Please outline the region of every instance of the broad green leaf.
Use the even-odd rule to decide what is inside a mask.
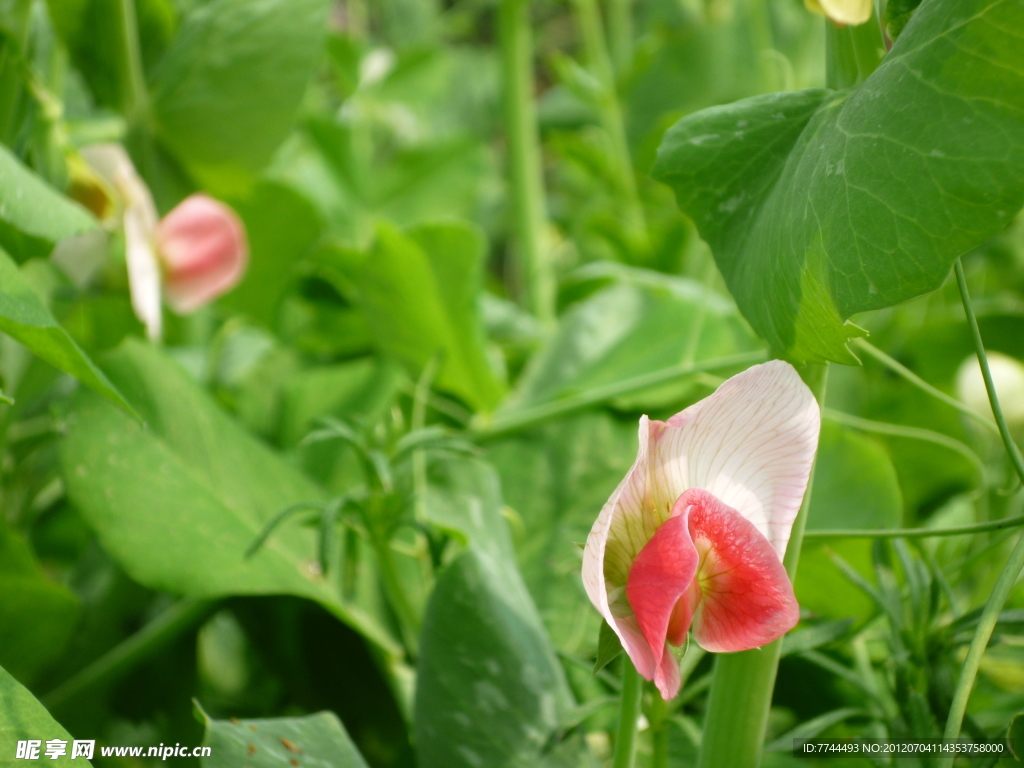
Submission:
[[[26,541],[12,530],[0,525],[0,664],[20,679],[28,682],[61,654],[72,632],[78,611],[78,602],[75,596],[65,588],[46,577]]]
[[[305,198],[291,189],[272,182],[260,182],[245,199],[231,201],[245,225],[250,251],[249,265],[240,283],[221,299],[221,304],[234,311],[239,312],[266,326],[273,327],[283,298],[297,281],[299,260],[308,254],[321,234],[323,224],[317,212]]]
[[[193,7],[153,78],[153,109],[158,137],[202,180],[222,192],[240,189],[267,161],[287,134],[318,56],[330,3],[326,0],[213,0]]]
[[[95,228],[97,223],[85,209],[60,194],[18,160],[6,147],[0,146],[0,245],[21,260],[34,256],[47,256],[56,242],[70,236]]]
[[[654,174],[674,188],[680,207],[692,218],[712,248],[721,271],[740,308],[757,332],[779,351],[794,359],[856,362],[845,341],[861,332],[844,321],[856,312],[887,307],[935,289],[946,278],[953,260],[1007,226],[1024,201],[1024,52],[1018,34],[1024,23],[1024,7],[1013,0],[925,0],[879,68],[857,90],[834,93],[814,90],[767,95],[685,117],[665,135]]]
[[[498,474],[490,464],[481,460],[463,457],[435,457],[428,465],[428,483],[425,510],[427,519],[434,525],[454,535],[464,544],[489,555],[499,562],[507,565],[515,562],[515,553],[506,522],[502,515],[503,505],[501,482]],[[521,581],[520,575],[516,572],[515,581]]]
[[[58,722],[53,719],[41,703],[6,671],[0,667],[0,766],[13,768],[32,765],[83,768],[91,764],[81,756],[72,761],[71,756],[73,739]],[[42,744],[39,751],[39,758],[34,760],[16,758],[18,741],[40,740]],[[67,742],[67,754],[56,759],[47,758],[45,754],[46,741],[55,739]]]
[[[205,768],[237,768],[244,765],[250,768],[275,768],[288,765],[299,765],[309,768],[366,768],[366,763],[352,742],[344,726],[332,712],[323,712],[303,717],[287,717],[267,719],[247,719],[215,720],[200,709],[197,713],[207,729],[202,745],[210,747],[210,755],[202,758],[200,764]]]
[[[684,362],[728,355],[755,348],[755,341],[729,300],[691,281],[637,269],[615,271],[620,280],[572,306],[561,318],[558,330],[530,362],[512,395],[503,403],[501,413],[525,409],[608,384],[665,369]],[[654,403],[677,403],[685,396],[687,389],[676,382],[655,392]],[[641,403],[649,408],[652,392]]]
[[[503,388],[487,360],[478,303],[483,267],[484,241],[477,229],[465,224],[446,223],[416,226],[403,233],[388,225],[381,225],[374,244],[356,269],[355,280],[361,305],[380,348],[403,361],[417,374],[435,356],[439,366],[435,382],[437,387],[457,395],[477,410],[492,410],[501,396]]]
[[[271,517],[292,504],[323,500],[322,491],[223,413],[183,370],[153,347],[130,338],[106,359],[107,370],[126,392],[148,426],[143,426],[92,396],[76,400],[61,447],[61,467],[70,498],[96,531],[106,550],[139,582],[152,588],[200,598],[237,594],[293,594],[316,600],[388,653],[397,650],[388,632],[363,607],[343,602],[332,581],[318,573],[315,532],[292,523],[279,526],[258,553],[248,560],[244,554]]]
[[[535,767],[546,764],[542,751],[573,702],[565,678],[523,584],[514,569],[473,547],[457,557],[440,576],[429,602],[421,634],[415,705],[415,743],[421,768]]]
[[[556,655],[517,568],[506,521],[497,477],[491,466],[475,458],[432,461],[426,510],[431,523],[459,535],[467,549],[444,568],[429,599],[421,628],[415,703],[415,743],[421,768],[528,766],[580,765],[577,743],[559,740],[559,727],[574,703]]]
[[[847,528],[894,528],[900,525],[904,511],[897,474],[888,453],[877,441],[826,420],[822,425],[807,527],[808,531]],[[867,615],[873,606],[867,597],[840,572],[828,555],[833,550],[865,574],[870,573],[871,564],[869,539],[805,541],[794,585],[799,604],[816,613],[835,618]]]
[[[129,406],[115,387],[84,353],[64,328],[60,326],[14,262],[0,248],[0,331],[9,335],[51,365],[73,376],[111,401],[130,411]]]

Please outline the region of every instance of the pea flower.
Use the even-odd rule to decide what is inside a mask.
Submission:
[[[241,279],[248,259],[248,250],[244,226],[231,208],[202,193],[189,196],[160,220],[150,191],[137,172],[124,148],[117,144],[98,144],[85,147],[81,153],[83,159],[119,197],[119,219],[124,228],[126,258],[132,307],[152,340],[162,336],[162,293],[172,309],[181,314],[192,312],[229,290]]]
[[[735,652],[759,647],[781,637],[797,623],[800,612],[782,559],[806,489],[820,429],[820,412],[814,397],[790,364],[777,360],[752,367],[726,381],[713,394],[663,422],[640,418],[638,459],[600,512],[584,550],[583,580],[589,599],[616,633],[640,675],[654,682],[665,700],[675,697],[681,685],[678,664],[668,645],[682,646],[689,630],[700,647],[713,652]]]

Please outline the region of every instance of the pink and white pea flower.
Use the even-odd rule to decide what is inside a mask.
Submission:
[[[132,306],[136,315],[145,326],[149,339],[158,340],[162,334],[162,298],[180,315],[193,312],[234,287],[241,279],[248,262],[248,248],[245,228],[237,214],[228,206],[202,193],[191,194],[160,220],[150,190],[137,172],[125,149],[119,144],[108,143],[88,146],[81,151],[81,156],[118,195],[120,203],[120,221],[124,228],[126,258]]]
[[[678,662],[668,645],[684,646],[688,630],[703,649],[714,652],[735,652],[756,648],[778,639],[796,625],[800,612],[782,559],[807,486],[820,431],[820,410],[814,396],[790,364],[776,360],[752,367],[724,382],[715,393],[663,422],[640,418],[638,459],[601,511],[588,537],[584,553],[583,582],[589,598],[616,634],[640,675],[654,681],[664,699],[672,699],[681,687]]]

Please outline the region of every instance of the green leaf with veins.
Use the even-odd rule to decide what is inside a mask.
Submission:
[[[1012,0],[924,0],[882,65],[855,91],[810,90],[761,96],[689,115],[667,131],[653,175],[674,188],[680,208],[691,216],[712,248],[721,271],[740,308],[756,331],[780,353],[796,360],[857,362],[845,342],[863,331],[844,321],[855,313],[891,306],[939,287],[957,256],[979,245],[1008,225],[1024,200],[1024,5]]]

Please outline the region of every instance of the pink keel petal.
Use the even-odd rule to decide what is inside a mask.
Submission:
[[[753,649],[774,641],[794,627],[799,619],[799,609],[789,577],[772,546],[750,521],[706,491],[691,488],[677,502],[687,501],[689,533],[700,555],[700,564],[696,576],[701,598],[695,607],[693,618],[694,637],[700,646],[711,652],[733,652]]]
[[[636,557],[630,569],[626,588],[627,598],[657,664],[653,679],[665,699],[671,699],[677,694],[680,683],[678,669],[674,656],[666,647],[670,621],[676,605],[691,586],[698,566],[698,554],[687,527],[687,516],[677,502],[671,518],[662,524]]]
[[[158,255],[164,266],[168,302],[177,312],[186,313],[195,310],[232,288],[241,278],[249,257],[244,227],[234,211],[222,203],[202,194],[194,194],[186,199],[164,217],[156,228],[155,237]]]

